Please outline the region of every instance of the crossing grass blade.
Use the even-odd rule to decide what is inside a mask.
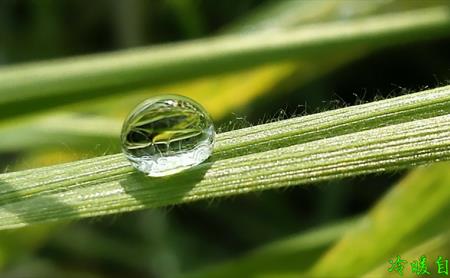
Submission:
[[[448,185],[450,181],[450,163],[440,163],[427,168],[418,169],[413,172],[384,197],[370,212],[360,224],[350,231],[316,263],[308,275],[312,277],[321,277],[333,274],[338,277],[361,276],[374,268],[403,253],[420,245],[424,242],[438,234],[448,230],[450,225],[446,220],[450,212],[448,201],[450,197],[450,189]],[[353,249],[358,246],[359,253],[348,251]],[[365,255],[359,257],[358,253]]]
[[[421,256],[425,256],[427,264],[427,271],[436,276],[436,274],[444,276],[446,273],[438,273],[438,269],[436,261],[440,255],[445,266],[445,261],[450,255],[450,230],[445,230],[427,239],[416,247],[413,247],[406,251],[398,255],[401,259],[406,261],[404,265],[403,277],[417,277],[417,273],[412,272],[411,263],[419,260]],[[388,269],[392,266],[388,261],[396,258],[390,258],[373,270],[363,275],[364,278],[385,276],[389,273],[391,277],[400,274],[396,271],[389,272]],[[445,268],[440,271],[445,271]]]

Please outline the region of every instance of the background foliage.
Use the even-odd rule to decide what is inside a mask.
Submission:
[[[79,1],[0,1],[0,12],[0,166],[4,173],[0,182],[1,191],[5,193],[8,173],[119,152],[118,135],[123,117],[135,105],[149,96],[166,92],[185,94],[201,102],[211,114],[221,131],[230,130],[372,101],[446,85],[449,76],[450,46],[448,1],[237,1],[187,1],[169,0],[133,1],[93,1],[87,5]],[[448,217],[450,212],[448,164],[442,163],[415,170],[404,170],[315,183],[310,186],[292,187],[200,201],[193,203],[67,222],[56,222],[0,232],[0,265],[3,277],[169,277],[180,275],[200,277],[273,277],[324,276],[387,275],[387,261],[397,255],[403,255],[410,260],[422,254],[449,256]],[[108,71],[109,67],[95,67],[96,55],[80,59],[90,75],[98,74],[97,82],[83,82],[83,71],[76,75],[77,60],[50,61],[51,59],[161,44],[160,64],[147,66],[156,74],[146,81],[148,71],[117,66],[117,71]],[[220,35],[227,35],[231,46],[217,53],[232,53],[231,60],[222,59],[215,54],[204,61],[182,47],[191,44],[167,45],[194,39],[194,47],[210,46]],[[347,40],[340,32],[342,26],[351,30],[364,30],[366,19],[380,32],[370,35],[358,32]],[[296,34],[308,44],[281,44],[272,49],[271,40],[296,38],[289,34]],[[22,206],[4,205],[11,195],[2,194],[0,217]],[[236,52],[250,36],[248,54],[241,56]],[[419,109],[409,116],[417,120],[431,116]],[[449,110],[448,105],[444,105],[432,115],[445,117]],[[155,48],[143,48],[136,53],[153,53]],[[324,126],[318,125],[317,138],[326,137],[321,131]],[[23,66],[14,64],[39,62]],[[189,67],[183,67],[186,56]]]

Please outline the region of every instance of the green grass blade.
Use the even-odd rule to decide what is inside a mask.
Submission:
[[[216,148],[215,158],[226,158],[254,152],[266,151],[278,147],[282,147],[340,135],[358,131],[381,127],[394,124],[448,114],[450,110],[450,85],[439,88],[389,99],[325,112],[257,126],[247,129],[236,130],[232,132],[222,134]]]
[[[441,232],[450,228],[450,224],[447,220],[450,212],[448,201],[450,197],[450,170],[450,163],[440,163],[427,168],[418,169],[412,173],[382,199],[371,211],[359,225],[349,232],[315,264],[308,277],[326,277],[331,275],[335,277],[355,277],[360,276],[388,260],[421,243],[434,234]],[[359,252],[354,252],[356,245]]]
[[[423,243],[418,246],[411,249],[398,255],[403,259],[408,260],[403,273],[405,277],[417,277],[417,274],[412,272],[410,267],[410,263],[414,261],[419,259],[422,255],[426,256],[428,263],[428,270],[431,274],[435,274],[431,277],[440,277],[435,275],[438,273],[437,266],[435,262],[438,256],[442,256],[445,261],[450,255],[450,230],[446,230],[428,239]],[[388,275],[394,277],[400,275],[396,272],[390,273],[386,270],[391,266],[387,261],[394,258],[389,258],[382,264],[378,267],[362,276],[362,277],[366,278],[373,277],[383,277]]]
[[[383,1],[367,1],[363,2],[342,0],[326,1],[291,1],[286,1],[267,2],[243,19],[233,24],[227,28],[228,31],[241,32],[247,32],[257,30],[277,30],[285,28],[291,28],[300,24],[306,24],[314,22],[338,20],[345,20],[354,16],[358,17],[372,13],[382,8],[387,7],[392,11],[394,6],[401,6],[401,1],[393,1],[389,2]],[[345,14],[341,12],[346,8],[352,9],[352,14]],[[442,5],[443,3],[433,3],[431,5]]]
[[[115,118],[89,115],[85,116],[75,113],[53,113],[50,115],[43,115],[38,117],[34,117],[30,120],[26,121],[21,120],[15,121],[11,121],[7,124],[1,125],[0,132],[1,141],[0,142],[0,152],[31,150],[41,150],[48,147],[66,147],[70,146],[70,149],[81,147],[91,150],[96,150],[101,153],[108,149],[112,151],[119,151],[120,149],[117,140],[119,136],[122,123]]]
[[[0,228],[11,228],[47,221],[78,218],[129,211],[149,207],[157,207],[204,199],[301,184],[378,172],[391,171],[442,160],[450,160],[450,117],[448,108],[429,106],[430,115],[434,115],[433,111],[442,111],[431,118],[410,121],[357,132],[359,122],[348,125],[347,129],[354,132],[322,139],[318,139],[314,133],[310,134],[311,141],[299,143],[293,135],[293,130],[289,128],[293,120],[287,120],[218,135],[218,144],[210,161],[174,176],[162,178],[150,178],[133,170],[122,154],[107,156],[49,167],[0,175],[0,201],[3,205],[0,209]],[[254,139],[246,141],[247,147],[233,153],[233,157],[222,158],[220,152],[233,142],[229,138],[239,138],[244,133]],[[410,95],[411,102],[420,106],[415,97],[426,95],[431,97],[442,94],[446,96],[450,94],[448,87]],[[396,104],[407,96],[373,103],[372,110],[377,111],[377,103],[381,107],[395,102],[397,111],[402,111],[402,107]],[[353,122],[347,113],[337,113],[333,118],[342,120],[340,125],[345,125],[346,121]],[[370,118],[366,105],[361,105],[346,109],[362,112]],[[262,151],[258,143],[262,137],[267,138],[267,145],[273,148]],[[286,146],[276,145],[276,138],[291,138],[295,144],[286,139]],[[325,118],[326,113],[316,114],[317,118]],[[316,132],[323,134],[318,128]],[[407,101],[403,106],[408,107]],[[301,116],[298,121],[303,122]]]
[[[448,7],[441,7],[372,17],[345,22],[335,22],[309,26],[289,31],[264,33],[244,36],[240,35],[232,35],[189,42],[96,55],[53,61],[7,67],[0,70],[0,118],[15,116],[64,104],[122,92],[128,89],[159,84],[210,74],[251,67],[259,64],[301,57],[329,49],[343,48],[355,45],[363,45],[368,43],[381,45],[408,41],[418,37],[423,38],[446,35],[450,26],[450,13]]]

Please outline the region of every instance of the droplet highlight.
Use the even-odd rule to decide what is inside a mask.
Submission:
[[[124,122],[121,135],[122,149],[124,153],[134,167],[149,176],[158,177],[174,174],[199,164],[208,159],[212,152],[215,139],[215,132],[213,123],[209,115],[200,104],[186,97],[174,95],[166,95],[148,99],[136,107],[128,116]]]

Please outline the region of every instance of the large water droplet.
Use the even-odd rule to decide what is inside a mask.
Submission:
[[[186,97],[171,95],[166,95],[148,99],[136,107],[129,115],[123,125],[121,137],[123,151],[134,167],[150,176],[157,177],[176,173],[199,164],[204,161],[211,155],[215,137],[215,132],[212,120],[206,111],[196,102]]]

